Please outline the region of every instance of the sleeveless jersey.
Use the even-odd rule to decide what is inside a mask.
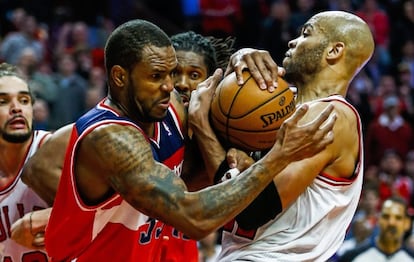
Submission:
[[[357,117],[359,140],[359,153],[354,174],[351,179],[343,179],[330,176],[324,173],[319,174],[308,188],[299,196],[297,200],[275,218],[256,230],[246,231],[241,230],[233,220],[224,227],[222,241],[222,252],[219,256],[218,261],[297,261],[327,261],[337,250],[343,242],[346,231],[350,224],[358,204],[362,186],[363,176],[363,146],[361,126],[361,121],[356,109],[340,96],[332,96],[318,101],[339,101],[350,107]]]
[[[32,142],[27,151],[25,159],[20,164],[19,172],[13,181],[7,186],[0,190],[0,213],[1,217],[0,230],[0,261],[9,262],[15,262],[36,261],[40,262],[44,261],[48,261],[47,255],[44,251],[33,249],[29,249],[18,244],[10,238],[11,234],[10,229],[11,225],[25,214],[35,210],[47,208],[48,207],[47,203],[40,198],[35,192],[22,182],[21,177],[21,171],[24,165],[27,161],[36,151],[41,145],[46,137],[50,135],[50,132],[40,130],[36,130],[34,133]]]
[[[145,226],[140,228],[141,232],[139,241],[140,247],[139,254],[155,254],[147,260],[141,259],[138,261],[146,261],[150,262],[155,261],[153,257],[160,258],[156,261],[180,262],[184,261],[189,262],[198,262],[198,250],[196,241],[190,239],[171,226],[155,219],[149,219]],[[163,163],[171,169],[177,176],[181,175],[184,156],[184,137],[181,131],[182,127],[172,105],[170,108],[171,113],[161,122],[156,123],[155,128],[154,137],[150,138],[153,153],[156,160]]]
[[[161,243],[159,236],[163,234],[163,225],[136,210],[125,201],[119,194],[115,194],[107,200],[95,206],[86,206],[79,196],[74,181],[73,165],[76,148],[83,137],[99,126],[110,123],[132,126],[146,136],[140,127],[128,119],[120,116],[112,109],[101,102],[93,109],[80,118],[74,126],[70,140],[58,192],[46,232],[46,247],[49,255],[53,261],[68,261],[73,260],[80,261],[162,261]],[[174,132],[173,136],[166,136],[162,141],[168,141],[175,149],[171,155],[153,147],[155,139],[151,139],[151,143],[154,159],[158,161],[161,155],[170,168],[174,167],[178,169],[182,166],[184,147],[182,135],[177,136]],[[175,117],[174,112],[170,107],[166,120],[156,123],[156,133],[158,138],[163,138],[166,130],[176,130],[169,121]],[[142,243],[147,244],[144,249]]]

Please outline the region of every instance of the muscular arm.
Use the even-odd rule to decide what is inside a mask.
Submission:
[[[331,142],[331,135],[326,135],[333,125],[319,129],[320,124],[326,120],[331,111],[327,110],[316,125],[308,125],[297,128],[297,122],[304,114],[306,107],[296,111],[295,116],[286,122],[279,133],[277,141],[273,147],[266,156],[246,170],[236,179],[195,192],[189,192],[184,182],[165,166],[154,161],[151,149],[144,136],[134,128],[112,124],[99,127],[85,137],[82,141],[79,148],[76,165],[76,178],[80,193],[85,202],[92,204],[102,200],[109,193],[115,191],[120,193],[124,199],[137,209],[151,217],[159,219],[173,226],[192,238],[198,239],[217,229],[247,206],[258,194],[289,162],[298,160],[318,152]]]
[[[358,160],[359,144],[359,136],[356,116],[350,108],[339,102],[329,102],[335,106],[334,112],[338,116],[334,126],[334,141],[322,151],[309,158],[294,162],[287,166],[279,175],[274,178],[274,182],[278,190],[283,208],[285,208],[295,201],[306,189],[312,183],[316,176],[322,172],[331,176],[343,179],[348,179],[352,176]],[[327,104],[326,102],[319,102],[311,106],[307,114],[301,121],[308,122],[318,115]]]
[[[72,123],[59,129],[50,137],[48,141],[44,143],[28,161],[23,168],[21,177],[24,183],[25,183],[31,188],[44,200],[50,205],[53,204],[63,166],[64,158],[72,127]]]

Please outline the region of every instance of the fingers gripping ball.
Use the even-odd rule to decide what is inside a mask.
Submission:
[[[212,102],[210,112],[210,119],[213,127],[220,140],[228,146],[236,147],[248,151],[255,151],[268,149],[273,146],[276,139],[276,134],[284,120],[291,116],[295,110],[295,106],[294,95],[285,81],[279,77],[278,80],[278,86],[275,91],[271,93],[266,90],[261,90],[248,71],[243,71],[244,84],[239,86],[234,72],[225,77],[219,84],[215,92]]]

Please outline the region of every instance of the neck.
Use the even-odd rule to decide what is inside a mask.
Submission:
[[[32,138],[27,141],[23,143],[15,143],[17,144],[1,141],[0,146],[0,186],[1,188],[9,184],[11,180],[13,180],[18,174],[25,160],[27,153],[27,151],[31,143]]]
[[[148,123],[140,121],[137,119],[132,117],[131,118],[132,114],[129,114],[127,108],[117,101],[109,96],[105,103],[106,104],[112,108],[117,111],[118,114],[122,116],[127,117],[137,124],[144,132],[147,136],[152,137],[154,134],[154,123]]]
[[[376,244],[378,248],[379,249],[383,252],[387,254],[392,254],[399,250],[402,246],[402,244],[401,240],[387,239],[383,239],[380,237],[379,236],[376,240]]]
[[[325,80],[323,81],[312,81],[302,85],[298,85],[297,92],[297,104],[301,104],[313,101],[317,99],[328,97],[332,95],[340,95],[344,97],[346,96],[347,86],[348,88],[348,82],[334,81]]]

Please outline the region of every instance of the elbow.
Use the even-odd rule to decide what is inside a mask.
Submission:
[[[194,240],[198,241],[204,238],[210,234],[210,233],[214,232],[215,229],[212,228],[208,229],[204,229],[196,227],[191,230],[188,231],[190,232],[184,233],[187,237],[188,237]]]
[[[183,229],[178,229],[185,234],[188,237],[195,240],[200,240],[204,238],[213,232],[217,230],[220,226],[219,224],[215,223],[209,219],[205,218],[207,217],[202,218],[198,218],[198,219],[193,217],[193,218],[187,221],[186,225],[183,225]]]

